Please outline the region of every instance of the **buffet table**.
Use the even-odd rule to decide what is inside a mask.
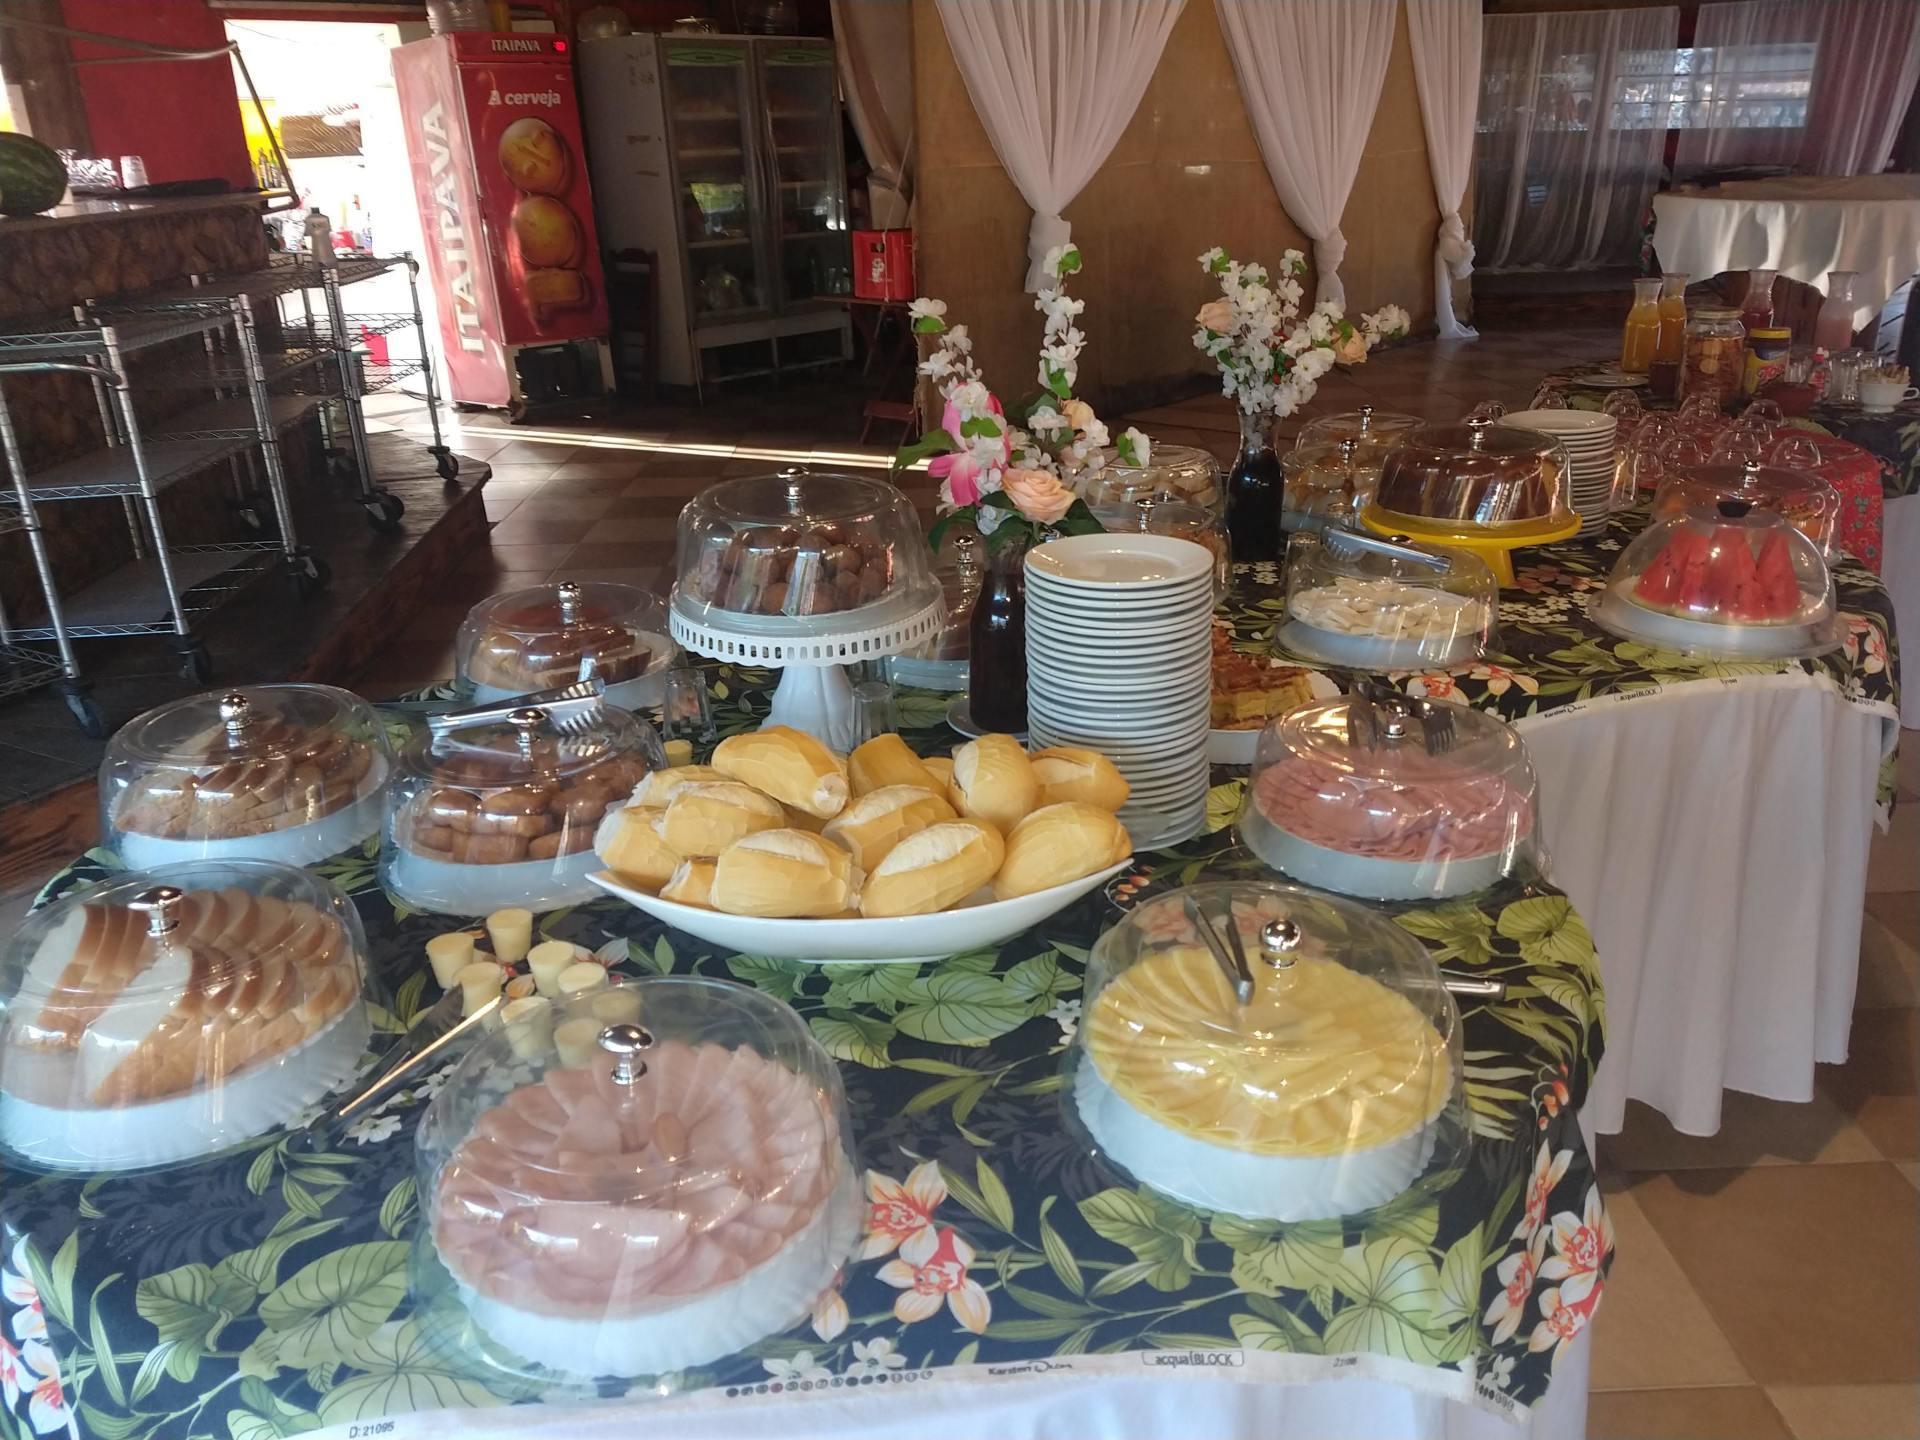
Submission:
[[[542,933],[585,943],[622,974],[699,974],[738,980],[792,1003],[842,1065],[871,1206],[868,1241],[809,1319],[725,1362],[589,1407],[490,1409],[541,1395],[474,1363],[413,1312],[407,1258],[417,1230],[413,1125],[445,1070],[395,1093],[330,1152],[304,1154],[276,1133],[209,1163],[96,1179],[0,1173],[1,1326],[21,1347],[0,1346],[6,1434],[77,1433],[126,1440],[180,1436],[633,1434],[725,1435],[772,1423],[784,1434],[1111,1434],[1578,1436],[1584,1431],[1588,1323],[1600,1299],[1613,1241],[1577,1118],[1602,1051],[1600,980],[1589,930],[1558,888],[1518,879],[1446,906],[1394,907],[1399,921],[1451,968],[1508,981],[1505,999],[1463,1001],[1466,1078],[1476,1134],[1463,1174],[1436,1193],[1412,1191],[1353,1227],[1334,1222],[1281,1227],[1207,1218],[1115,1182],[1063,1127],[1058,1084],[1087,949],[1120,912],[1161,886],[1262,871],[1226,830],[1244,781],[1217,772],[1212,834],[1137,861],[1133,871],[995,952],[965,953],[925,969],[849,964],[816,967],[717,951],[610,899],[541,917]],[[316,866],[349,892],[364,921],[390,1030],[437,998],[422,946],[446,920],[400,909],[377,885],[370,845]],[[712,694],[723,734],[758,725],[769,700],[765,673],[713,667]],[[900,702],[915,745],[932,754],[952,747],[941,698],[907,691]],[[60,875],[50,895],[98,876],[108,857],[96,851]]]
[[[1844,177],[1802,176],[1727,182],[1710,188],[1677,190],[1654,196],[1654,247],[1663,270],[1703,278],[1763,266],[1824,291],[1830,271],[1855,271],[1853,329],[1861,329],[1875,317],[1889,296],[1920,269],[1920,176],[1887,174]]]
[[[1815,1063],[1846,1059],[1857,965],[1869,837],[1882,802],[1891,796],[1898,710],[1892,607],[1886,591],[1863,567],[1844,559],[1833,568],[1847,635],[1843,649],[1813,660],[1705,662],[1614,638],[1586,615],[1625,543],[1647,520],[1643,511],[1617,516],[1602,534],[1520,553],[1516,587],[1503,591],[1496,648],[1483,661],[1448,672],[1394,676],[1408,692],[1475,705],[1511,720],[1525,737],[1539,775],[1542,817],[1554,875],[1591,926],[1604,964],[1610,1051],[1583,1118],[1601,1133],[1619,1131],[1629,1097],[1652,1104],[1685,1133],[1714,1133],[1725,1087],[1796,1102],[1811,1098]],[[1233,618],[1243,642],[1266,635],[1285,602],[1277,566],[1258,566],[1238,590]]]

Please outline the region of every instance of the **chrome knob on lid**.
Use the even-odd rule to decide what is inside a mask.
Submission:
[[[1370,403],[1363,403],[1358,408],[1358,413],[1360,420],[1359,430],[1362,435],[1370,432],[1371,424],[1374,408]]]
[[[522,707],[511,712],[507,717],[508,724],[513,727],[523,756],[530,762],[533,758],[533,748],[538,732],[547,718],[545,711],[537,707]]]
[[[597,1042],[602,1050],[615,1058],[610,1075],[616,1084],[629,1087],[648,1072],[642,1054],[656,1043],[651,1032],[634,1023],[618,1023],[607,1027],[600,1034]]]
[[[244,693],[236,690],[226,693],[221,699],[218,706],[218,714],[230,742],[240,740],[253,719],[253,710],[250,702]]]
[[[563,625],[571,626],[580,620],[583,602],[583,592],[578,582],[564,581],[557,586],[557,596],[560,613],[560,620]]]
[[[954,542],[956,561],[956,570],[963,576],[978,573],[978,539],[972,534],[962,534],[955,537]]]
[[[1144,534],[1150,531],[1153,513],[1158,500],[1153,496],[1143,496],[1134,501],[1137,513],[1137,529]]]
[[[179,925],[179,907],[185,893],[181,888],[169,885],[158,885],[143,891],[128,903],[128,908],[145,916],[149,936],[162,940]]]
[[[785,491],[785,497],[789,511],[795,515],[803,514],[805,508],[803,500],[803,482],[806,473],[802,468],[789,466],[783,468],[776,472],[778,478],[782,481]]]
[[[1267,921],[1260,931],[1261,958],[1271,969],[1282,970],[1290,968],[1295,962],[1294,952],[1302,941],[1302,931],[1297,922],[1289,917]]]
[[[1487,430],[1494,424],[1494,420],[1486,416],[1469,416],[1465,423],[1469,433],[1469,442],[1472,449],[1479,450],[1483,448]]]

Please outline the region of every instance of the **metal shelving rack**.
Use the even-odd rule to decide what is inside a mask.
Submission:
[[[94,701],[74,649],[74,640],[113,636],[168,635],[181,661],[183,675],[198,684],[211,679],[212,661],[194,623],[281,561],[294,571],[296,583],[325,579],[304,568],[282,490],[275,490],[281,529],[278,539],[213,545],[169,545],[158,496],[173,484],[262,443],[271,423],[257,398],[251,414],[235,410],[192,409],[146,434],[135,410],[125,357],[170,341],[207,336],[234,323],[234,309],[226,303],[201,303],[93,326],[0,334],[0,376],[65,373],[86,375],[96,388],[107,444],[101,449],[29,473],[3,391],[0,387],[0,448],[11,474],[12,492],[0,492],[0,515],[26,533],[47,610],[45,623],[8,626],[0,642],[52,641],[59,655],[56,683],[83,730],[104,735],[105,718]],[[132,562],[70,595],[61,595],[39,512],[43,505],[119,498],[135,551]],[[279,479],[269,464],[269,489]]]

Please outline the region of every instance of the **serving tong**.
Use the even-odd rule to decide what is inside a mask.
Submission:
[[[1251,1002],[1255,993],[1255,980],[1237,924],[1228,923],[1223,930],[1210,919],[1190,891],[1183,898],[1184,910],[1233,990],[1237,1002],[1243,1007]],[[1298,922],[1285,916],[1265,921],[1260,932],[1260,959],[1267,969],[1282,974],[1296,963],[1296,952],[1304,936]],[[1504,999],[1507,988],[1505,981],[1465,976],[1440,970],[1440,987],[1456,997]]]
[[[591,733],[604,720],[606,683],[600,675],[590,675],[567,685],[429,716],[426,725],[437,739],[465,729],[501,723],[522,726],[516,716],[528,711],[536,712],[558,735],[579,736]]]
[[[1377,750],[1385,743],[1397,743],[1407,738],[1410,720],[1419,724],[1424,752],[1436,757],[1452,751],[1458,731],[1450,707],[1419,697],[1408,696],[1378,681],[1358,680],[1350,693],[1347,720],[1349,747]]]

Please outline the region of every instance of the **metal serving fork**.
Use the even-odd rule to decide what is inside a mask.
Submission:
[[[600,723],[605,709],[605,680],[596,674],[560,687],[428,716],[427,725],[436,736],[478,726],[509,722],[516,712],[529,709],[540,710],[553,730],[563,736],[577,736],[589,733]]]

